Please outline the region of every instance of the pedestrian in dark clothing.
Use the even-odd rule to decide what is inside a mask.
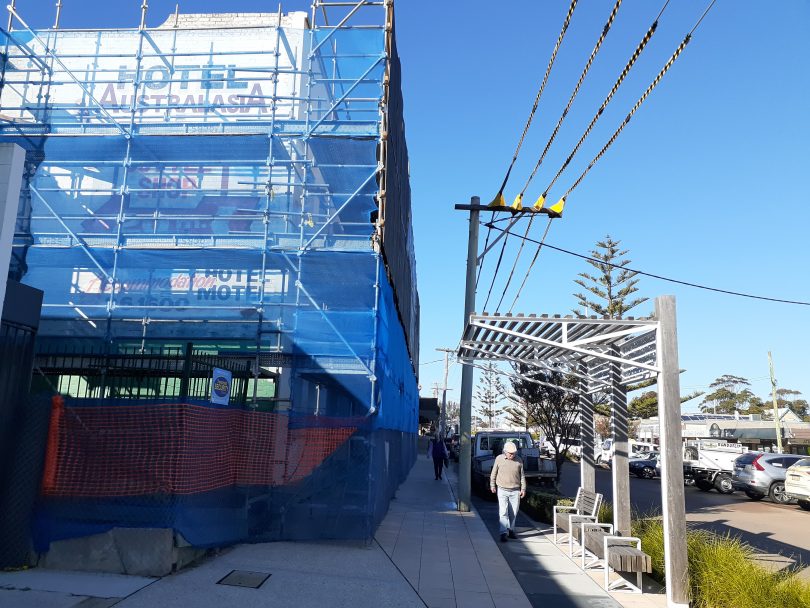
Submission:
[[[442,475],[443,467],[449,455],[446,447],[443,441],[437,437],[434,437],[429,444],[428,451],[429,456],[432,456],[434,464],[435,480],[442,480]]]

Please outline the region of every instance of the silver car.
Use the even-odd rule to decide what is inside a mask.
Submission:
[[[752,500],[760,500],[768,495],[774,503],[784,504],[790,502],[792,498],[785,493],[785,486],[786,470],[793,464],[804,457],[797,455],[756,452],[748,452],[737,458],[734,463],[734,469],[732,475],[732,484],[734,489],[743,491]]]

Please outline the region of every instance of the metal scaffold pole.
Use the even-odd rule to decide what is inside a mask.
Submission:
[[[471,482],[471,421],[473,366],[463,364],[460,399],[460,443],[459,466],[458,508],[462,512],[470,512]],[[479,213],[480,197],[472,197],[470,205],[468,250],[466,276],[465,302],[463,332],[475,307],[475,292],[478,240]]]

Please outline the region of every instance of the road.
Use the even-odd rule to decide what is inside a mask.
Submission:
[[[802,570],[801,576],[810,580],[810,513],[794,505],[779,505],[773,503],[767,498],[757,502],[750,500],[740,491],[729,495],[721,495],[715,491],[703,492],[692,486],[686,486],[685,493],[687,520],[693,526],[739,537],[756,549],[761,554],[757,557],[761,563],[777,568],[791,566]],[[630,485],[632,506],[635,512],[644,514],[661,512],[660,480],[639,479],[631,475]],[[568,496],[574,496],[579,482],[578,465],[565,463],[559,491]],[[598,468],[596,475],[596,489],[605,495],[606,500],[612,500],[611,471]]]

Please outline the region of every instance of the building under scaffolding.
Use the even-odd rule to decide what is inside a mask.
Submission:
[[[24,174],[9,277],[45,291],[37,357],[39,385],[55,388],[66,397],[54,407],[48,449],[37,545],[120,526],[172,528],[198,547],[247,539],[369,536],[413,460],[418,411],[418,310],[400,77],[391,1],[315,2],[311,14],[174,14],[158,27],[115,30],[32,30],[16,9],[3,36],[0,143],[14,143],[25,150]],[[221,369],[231,372],[234,386],[228,406],[209,403]]]

